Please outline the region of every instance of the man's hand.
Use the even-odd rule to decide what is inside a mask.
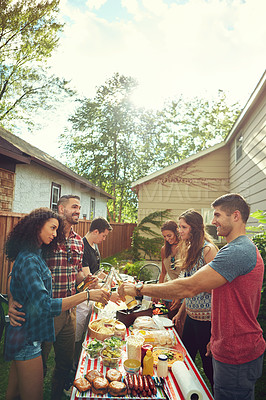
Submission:
[[[122,300],[125,301],[125,295],[129,295],[133,297],[137,296],[136,295],[136,288],[134,284],[133,283],[125,282],[118,288],[118,293]]]
[[[212,355],[211,351],[211,347],[210,342],[209,342],[206,347],[206,352],[205,356],[207,356],[211,357]]]
[[[102,304],[106,305],[110,299],[111,296],[110,293],[103,289],[93,289],[91,290],[90,291],[90,300],[97,302],[101,302]]]
[[[20,326],[25,322],[25,318],[23,318],[25,315],[25,313],[18,310],[18,309],[22,308],[22,305],[19,303],[13,300],[13,298],[10,298],[9,301],[9,308],[8,312],[10,323],[13,326]]]

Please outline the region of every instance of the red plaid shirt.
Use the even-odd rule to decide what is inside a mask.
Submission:
[[[82,269],[83,247],[83,242],[81,237],[71,229],[70,234],[68,238],[64,244],[60,245],[55,253],[50,257],[46,261],[52,275],[52,282],[53,298],[64,298],[76,294],[76,276]]]

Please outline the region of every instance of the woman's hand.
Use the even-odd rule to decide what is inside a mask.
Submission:
[[[90,295],[90,300],[97,302],[100,302],[105,305],[107,304],[111,296],[111,294],[105,290],[103,289],[93,289],[89,291]]]
[[[181,299],[177,299],[173,300],[170,306],[170,311],[172,311],[176,310],[180,307]]]
[[[186,316],[186,314],[185,301],[184,301],[178,312],[172,319],[173,322],[176,327],[176,328],[178,332],[182,332],[184,323]]]

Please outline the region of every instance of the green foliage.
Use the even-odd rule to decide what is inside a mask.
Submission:
[[[154,227],[159,228],[162,224],[163,219],[167,219],[170,214],[170,210],[164,210],[151,213],[147,216],[143,218],[140,222],[135,228],[133,232],[132,239],[132,246],[133,256],[135,260],[140,260],[140,251],[144,251],[144,259],[148,255],[150,260],[153,258],[158,258],[160,255],[161,246],[163,245],[163,240],[162,235],[153,230]],[[142,232],[145,236],[141,235]]]
[[[74,94],[71,90],[67,88],[67,82],[54,76],[49,76],[48,69],[45,64],[58,44],[58,34],[62,31],[63,25],[56,21],[58,10],[59,0],[48,0],[44,1],[30,0],[20,0],[16,1],[8,0],[1,0],[0,24],[1,28],[0,41],[0,122],[5,124],[5,127],[13,127],[17,118],[25,121],[28,125],[32,124],[32,111],[36,112],[39,108],[46,109],[50,108],[54,102],[55,98],[62,96]]]
[[[259,225],[257,226],[247,227],[247,230],[253,232],[258,232],[252,237],[252,241],[255,243],[259,250],[264,262],[264,265],[266,265],[266,213],[261,210],[251,213],[251,217],[258,219]],[[264,271],[264,277],[262,289],[261,301],[259,314],[259,318],[266,321],[266,268]]]
[[[229,107],[225,94],[220,90],[218,94],[218,99],[212,102],[196,98],[186,102],[182,97],[165,105],[161,111],[152,111],[134,107],[130,99],[131,95],[137,86],[137,82],[133,78],[115,74],[97,89],[94,99],[80,99],[78,108],[69,119],[73,128],[61,135],[61,143],[69,162],[69,167],[102,188],[115,198],[108,202],[109,219],[113,221],[137,222],[137,195],[130,190],[132,182],[157,170],[183,159],[220,141],[225,138],[240,111],[237,103]]]

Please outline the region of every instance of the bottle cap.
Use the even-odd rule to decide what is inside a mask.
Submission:
[[[162,354],[158,356],[158,360],[167,361],[168,359],[167,355],[163,354]]]
[[[146,353],[146,354],[149,358],[152,354],[152,352],[149,348]]]

